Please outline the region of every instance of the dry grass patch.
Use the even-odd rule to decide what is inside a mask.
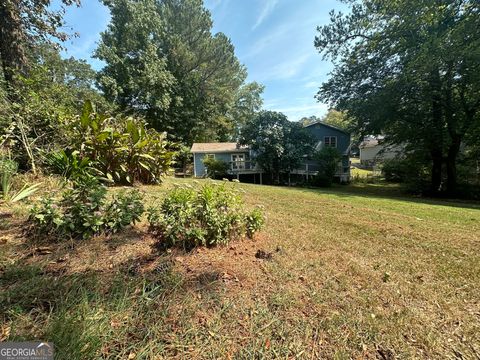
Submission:
[[[159,253],[143,224],[125,233],[108,238],[100,237],[72,246],[68,243],[51,245],[48,251],[38,251],[39,244],[31,244],[8,226],[2,224],[2,235],[9,240],[1,244],[0,307],[3,337],[10,340],[38,338],[52,340],[57,346],[59,358],[206,358],[298,358],[307,359],[326,358],[349,359],[455,358],[474,359],[480,357],[480,208],[477,204],[438,201],[403,197],[375,187],[334,189],[326,191],[247,185],[242,184],[248,206],[264,205],[267,217],[266,229],[253,240],[237,241],[226,247],[199,249],[187,253],[176,250]],[[143,187],[149,202],[156,202],[174,182],[192,182],[178,179],[159,186]],[[13,225],[19,215],[4,220]]]

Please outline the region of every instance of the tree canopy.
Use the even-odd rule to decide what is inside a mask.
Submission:
[[[64,42],[70,35],[62,30],[64,24],[63,17],[65,6],[74,4],[79,5],[81,0],[63,0],[59,2],[60,7],[57,11],[52,9],[50,0],[38,0],[34,1],[26,0],[2,0],[0,3],[0,54],[4,78],[11,89],[15,73],[22,75],[26,75],[28,64],[28,52],[36,43],[52,42],[53,38]]]
[[[249,145],[255,155],[255,160],[266,173],[270,174],[272,181],[278,182],[282,172],[288,172],[298,168],[302,161],[303,157],[312,153],[314,142],[313,138],[306,132],[301,124],[297,122],[290,122],[284,114],[272,111],[260,111],[257,116],[247,123],[242,130],[240,140],[242,144]]]
[[[349,115],[356,120],[358,129],[367,134],[385,133],[389,142],[406,145],[409,151],[422,152],[431,164],[431,187],[433,191],[439,191],[446,176],[447,191],[454,192],[457,184],[457,164],[462,143],[468,145],[480,119],[480,4],[473,0],[421,0],[392,1],[376,0],[354,0],[349,2],[351,11],[346,14],[331,11],[330,24],[318,28],[315,45],[325,58],[333,59],[335,66],[331,78],[323,84],[317,96],[319,100],[326,101],[340,111],[348,111]]]
[[[225,140],[235,132],[237,118],[241,122],[259,107],[259,95],[264,88],[255,83],[242,86],[247,76],[246,70],[236,57],[230,39],[223,33],[212,34],[212,20],[209,11],[205,9],[201,0],[148,0],[140,2],[129,0],[105,0],[105,4],[110,8],[112,19],[108,28],[103,34],[95,56],[106,62],[106,67],[100,72],[99,83],[107,98],[121,106],[125,110],[131,110],[142,113],[155,128],[169,133],[183,142]],[[248,104],[244,110],[245,99],[249,99]]]

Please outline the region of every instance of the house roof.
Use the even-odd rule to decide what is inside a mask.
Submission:
[[[369,148],[374,147],[380,144],[384,139],[384,137],[382,136],[372,137],[374,136],[367,136],[369,137],[365,137],[363,141],[360,143],[359,147],[362,148]]]
[[[191,152],[194,153],[212,153],[233,152],[243,152],[248,150],[248,146],[243,146],[238,144],[234,142],[221,142],[219,143],[195,143],[192,145]]]
[[[348,135],[350,135],[350,133],[344,130],[329,124],[327,124],[322,121],[318,121],[304,126],[306,129],[306,127],[310,127],[316,125],[321,125],[335,130],[339,131]]]

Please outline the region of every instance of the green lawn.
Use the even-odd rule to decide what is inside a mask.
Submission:
[[[263,205],[267,216],[266,228],[254,239],[238,241],[227,247],[197,250],[187,254],[177,251],[157,254],[143,223],[124,234],[108,238],[101,237],[72,246],[69,242],[42,248],[21,237],[18,227],[25,209],[18,208],[14,217],[1,218],[0,253],[0,340],[20,340],[41,339],[53,341],[60,359],[114,358],[275,359],[427,358],[434,359],[460,358],[473,359],[480,357],[480,206],[472,203],[446,202],[402,196],[394,186],[367,185],[319,190],[241,184],[248,206]],[[173,183],[193,183],[187,179],[170,179],[161,186],[143,187],[150,203],[157,202]],[[254,254],[260,249],[273,253],[272,260],[257,259]]]

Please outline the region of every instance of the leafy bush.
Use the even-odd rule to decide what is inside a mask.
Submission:
[[[389,159],[384,162],[382,166],[382,174],[386,181],[403,183],[407,181],[412,174],[411,163],[405,159]]]
[[[44,155],[45,163],[52,173],[60,175],[67,179],[74,179],[84,177],[95,172],[94,163],[87,157],[81,158],[79,151],[66,151],[62,149],[61,150],[49,152]]]
[[[341,156],[336,148],[324,146],[323,148],[316,153],[314,157],[318,164],[318,168],[319,168],[317,176],[313,180],[315,186],[327,187],[331,186],[333,182],[338,166]]]
[[[149,128],[143,120],[131,117],[126,118],[122,117],[115,118],[95,112],[93,106],[90,102],[86,102],[81,116],[74,119],[70,125],[73,148],[79,151],[81,159],[90,158],[102,176],[120,184],[132,184],[136,181],[144,183],[157,183],[161,181],[161,176],[167,172],[172,164],[175,153],[170,150],[171,145],[166,139],[166,133],[159,133],[153,129]]]
[[[13,183],[14,177],[18,169],[18,165],[15,161],[7,159],[0,159],[0,178],[1,194],[0,199],[10,203],[16,202],[28,197],[37,191],[42,183],[31,185],[26,184],[21,188],[15,191],[13,188]]]
[[[148,220],[150,224],[150,230],[159,240],[161,245],[165,247],[177,246],[188,250],[198,246],[207,246],[224,245],[232,240],[246,235],[251,238],[261,227],[264,220],[262,212],[257,209],[250,213],[246,213],[243,209],[243,202],[237,189],[226,182],[220,184],[208,183],[198,188],[189,186],[177,187],[169,193],[160,207],[148,209]]]
[[[131,190],[127,192],[121,192],[110,201],[106,200],[106,188],[93,177],[87,177],[75,182],[74,186],[64,191],[60,199],[49,197],[43,199],[31,209],[29,220],[30,225],[30,232],[34,235],[76,238],[88,238],[99,233],[114,233],[131,224],[135,224],[144,212],[143,197],[138,190]]]
[[[204,164],[207,170],[207,176],[210,178],[215,179],[224,178],[227,174],[229,167],[228,163],[225,162],[221,160],[218,160],[214,158],[205,157],[203,161]]]
[[[258,207],[251,212],[245,215],[245,219],[246,233],[247,237],[252,238],[255,232],[259,231],[263,225],[264,223],[264,216],[262,212]]]

